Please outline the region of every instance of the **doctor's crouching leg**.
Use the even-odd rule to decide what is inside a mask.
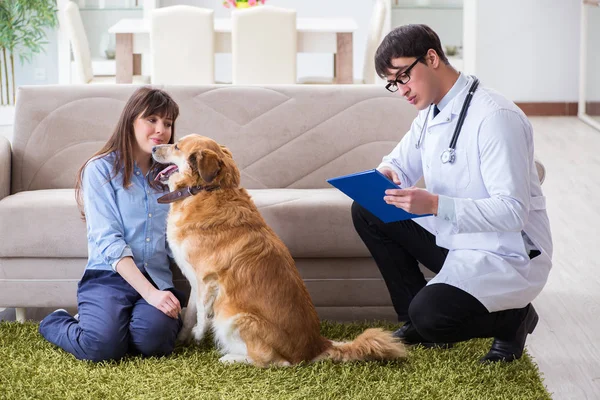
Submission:
[[[389,291],[393,306],[398,316],[399,322],[409,322],[408,308],[412,300],[427,283],[419,267],[419,261],[429,269],[436,273],[439,272],[449,251],[436,245],[434,236],[412,220],[408,220],[390,223],[384,223],[366,209],[354,202],[351,209],[354,226],[357,232],[371,253],[382,275]]]
[[[495,337],[494,342],[490,351],[481,361],[511,361],[521,357],[527,334],[533,331],[538,318],[533,306],[490,313],[476,298],[464,291],[453,286],[441,283],[426,286],[426,281],[418,265],[419,261],[426,267],[435,273],[440,272],[449,250],[437,246],[434,236],[412,220],[408,220],[385,224],[357,203],[352,204],[352,216],[355,228],[372,255],[388,288],[393,305],[400,322],[406,323],[393,334],[408,344],[418,344],[427,347],[449,347],[456,342],[477,338]]]
[[[463,341],[475,338],[482,338],[495,337],[490,351],[479,361],[483,362],[510,361],[521,358],[523,351],[527,334],[532,333],[538,321],[538,316],[531,303],[524,308],[499,311],[490,313],[475,297],[460,289],[447,284],[438,283],[429,285],[423,288],[412,301],[409,308],[409,316],[413,327],[427,342],[436,343],[451,343]]]

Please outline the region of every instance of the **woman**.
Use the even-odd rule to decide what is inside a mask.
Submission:
[[[50,342],[75,355],[77,359],[97,361],[118,359],[129,353],[147,356],[163,356],[172,353],[181,323],[179,316],[183,299],[180,292],[174,289],[170,270],[165,230],[168,205],[158,204],[156,199],[163,194],[164,188],[153,180],[162,167],[151,158],[153,146],[173,142],[175,121],[179,113],[179,107],[165,91],[143,87],[134,92],[126,104],[113,134],[104,147],[88,160],[79,171],[76,187],[77,202],[86,222],[88,245],[88,262],[83,276],[78,285],[78,314],[74,318],[64,310],[57,310],[42,320],[38,331]]]

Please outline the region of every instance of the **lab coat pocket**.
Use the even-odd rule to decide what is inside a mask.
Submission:
[[[457,149],[455,151],[455,161],[452,163],[448,162],[444,163],[439,159],[440,171],[440,178],[446,181],[449,189],[464,189],[469,185],[471,180],[467,153],[465,150]],[[453,193],[456,197],[459,193]]]

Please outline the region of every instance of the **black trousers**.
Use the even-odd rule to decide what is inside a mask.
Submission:
[[[475,338],[494,337],[505,340],[512,340],[526,313],[526,308],[513,309],[490,313],[476,298],[464,291],[453,286],[443,283],[428,285],[418,265],[418,261],[435,273],[440,272],[449,251],[436,245],[435,236],[413,221],[409,220],[385,224],[357,203],[352,204],[352,216],[355,229],[371,253],[388,288],[393,305],[400,321],[410,321],[421,336],[429,342],[457,342]]]

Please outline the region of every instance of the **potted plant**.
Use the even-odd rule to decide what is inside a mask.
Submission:
[[[31,62],[33,56],[44,50],[43,46],[47,44],[46,37],[46,28],[54,28],[57,24],[56,9],[56,0],[0,0],[0,105],[15,104],[16,91],[14,69],[14,56],[18,55],[21,63]]]

